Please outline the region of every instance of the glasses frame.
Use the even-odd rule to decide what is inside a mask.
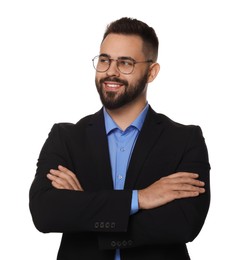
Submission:
[[[123,74],[127,75],[131,74],[134,70],[135,68],[135,64],[142,63],[153,63],[153,60],[151,59],[143,61],[137,61],[130,57],[125,57],[121,58],[121,57],[116,59],[110,58],[110,56],[103,54],[99,54],[101,55],[96,55],[92,60],[93,66],[96,71],[100,73],[104,73],[109,70],[109,69],[111,65],[112,61],[116,61],[116,66],[119,72]],[[126,73],[121,71],[119,68],[119,64],[118,61],[122,60],[126,60],[124,59],[128,60],[128,59],[132,61],[133,63],[133,67],[131,71],[131,72]],[[95,63],[94,63],[97,58],[101,57],[101,56],[109,59],[110,63],[109,61],[108,66],[106,70],[99,70],[95,67]]]

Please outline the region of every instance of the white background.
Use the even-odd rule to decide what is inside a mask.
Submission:
[[[207,143],[212,168],[211,174],[212,197],[210,210],[205,224],[200,234],[188,247],[192,260],[241,259],[240,244],[241,219],[240,206],[240,138],[241,126],[240,122],[241,56],[241,9],[238,0],[217,1],[211,0],[184,0],[132,1],[128,0],[116,1],[105,0],[101,1],[23,0],[19,1],[1,0],[0,5],[0,109],[1,116],[0,137],[1,166],[0,209],[0,233],[1,241],[0,259],[9,260],[18,259],[55,260],[61,234],[42,234],[37,231],[32,222],[28,206],[28,196],[29,188],[34,177],[38,155],[50,129],[55,122],[76,122],[82,117],[98,110],[101,106],[94,82],[94,71],[90,60],[99,52],[99,45],[105,28],[108,23],[123,16],[130,16],[144,21],[156,29],[160,42],[159,62],[162,68],[156,80],[150,84],[148,98],[149,102],[156,111],[166,114],[174,120],[186,124],[196,124],[201,126]]]

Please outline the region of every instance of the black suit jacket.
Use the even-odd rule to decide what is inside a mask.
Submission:
[[[210,169],[206,145],[200,127],[196,126],[185,126],[175,122],[161,114],[157,114],[150,108],[135,146],[127,173],[124,190],[116,191],[113,187],[108,145],[104,123],[103,110],[82,119],[77,124],[63,123],[54,125],[41,151],[37,166],[37,172],[30,190],[30,208],[35,227],[42,232],[63,232],[62,240],[58,254],[58,260],[94,260],[98,259],[113,260],[116,247],[121,250],[121,260],[128,260],[141,259],[185,260],[189,259],[186,243],[193,240],[199,233],[204,223],[208,210],[210,201],[209,174]],[[162,177],[180,171],[196,172],[205,183],[206,192],[198,197],[176,200],[161,207],[149,210],[141,210],[137,213],[130,216],[132,190],[138,190],[146,187]],[[56,169],[59,164],[68,168],[76,174],[85,192],[54,189],[46,176],[50,169]]]

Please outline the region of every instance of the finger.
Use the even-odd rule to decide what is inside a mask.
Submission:
[[[188,172],[178,172],[171,174],[165,177],[168,178],[181,178],[185,177],[192,178],[197,178],[200,176],[196,173]]]
[[[186,191],[176,191],[174,195],[173,195],[175,198],[176,199],[188,198],[195,197],[199,196],[201,194],[197,191],[188,191],[190,192]]]
[[[65,188],[56,182],[54,181],[51,182],[53,187],[57,189],[65,189]]]
[[[192,185],[183,183],[179,184],[181,183],[177,184],[173,185],[173,186],[172,190],[177,191],[184,191],[193,192],[204,193],[205,191],[205,189],[201,187],[199,187]]]
[[[83,190],[83,189],[79,181],[74,173],[65,167],[64,167],[61,165],[58,166],[58,167],[60,171],[62,171],[71,177],[75,183],[76,186],[78,190],[84,191]]]
[[[74,176],[73,172],[72,174],[69,173],[70,171],[68,173],[57,170],[51,169],[49,173],[56,177],[54,180],[61,185],[65,187],[63,188],[74,190],[82,190],[82,189],[76,177],[74,179],[73,174]]]
[[[201,187],[205,186],[205,183],[202,181],[196,179],[200,176],[196,173],[184,172],[178,172],[173,174],[172,174],[166,177],[162,178],[165,181],[163,182],[167,182],[171,181],[171,183],[186,183]]]
[[[67,168],[61,165],[58,166],[59,171],[60,171],[72,177],[75,177],[75,174]]]
[[[52,181],[52,185],[57,188],[66,189],[73,189],[71,185],[64,179],[54,175],[52,173],[48,173],[50,174],[47,174],[47,178]]]
[[[78,190],[78,187],[75,182],[71,177],[64,173],[59,171],[54,170],[50,170],[51,173],[52,175],[54,171],[55,177],[55,181],[61,185],[62,185],[67,189],[74,190]]]
[[[171,183],[175,183],[179,184],[177,183],[184,184],[189,184],[195,186],[201,187],[205,186],[205,183],[202,181],[196,179],[184,177],[180,178],[172,178],[168,181],[171,181]]]
[[[79,181],[74,173],[67,168],[61,165],[59,165],[58,168],[61,172],[63,172],[69,176],[71,177],[74,182],[76,187],[80,190],[83,190],[81,186]]]

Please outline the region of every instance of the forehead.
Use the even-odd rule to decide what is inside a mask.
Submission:
[[[104,40],[101,45],[100,48],[100,53],[105,53],[109,55],[113,58],[121,57],[125,56],[126,57],[131,57],[135,59],[142,58],[144,58],[143,47],[143,42],[142,40],[139,36],[133,35],[113,34],[109,34]]]

